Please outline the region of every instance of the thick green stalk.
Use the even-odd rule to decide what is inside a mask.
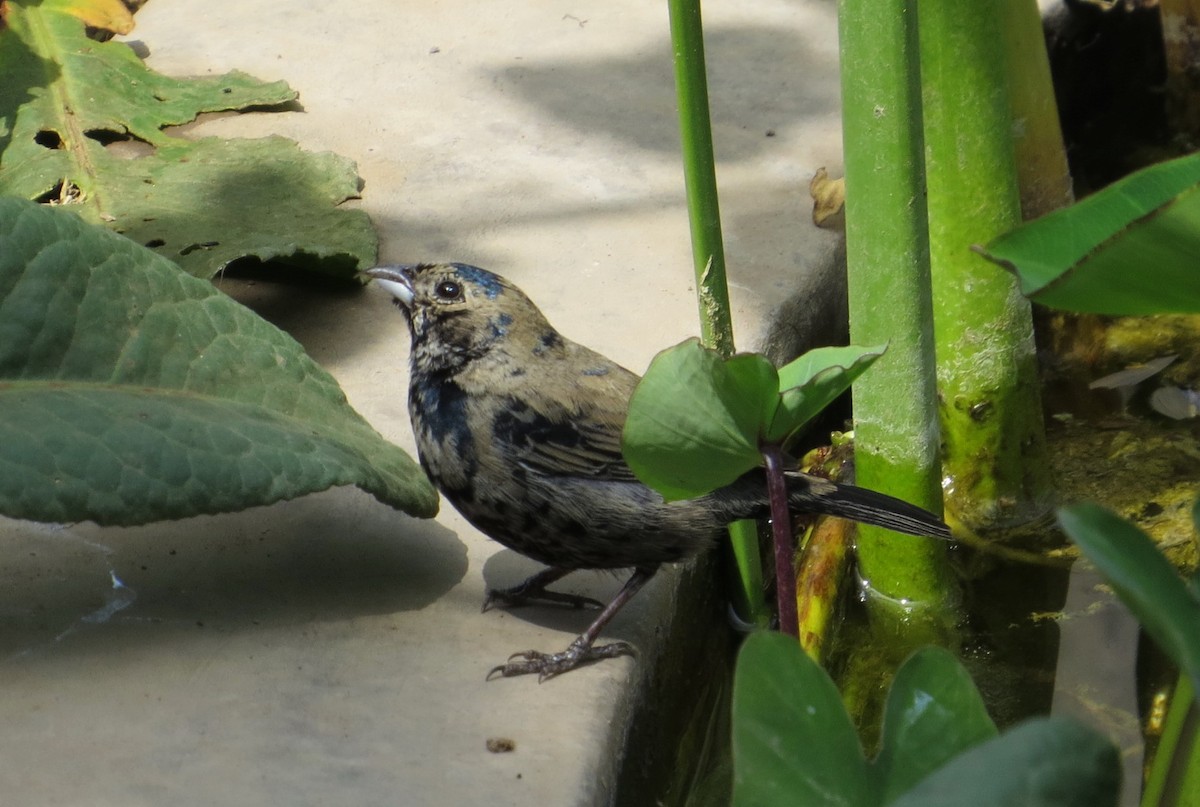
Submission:
[[[1014,227],[1021,219],[1003,38],[997,36],[1002,0],[920,0],[919,15],[931,264],[947,508],[961,521],[974,528],[1013,526],[1043,515],[1051,504],[1030,306],[1020,294],[1013,276],[998,271],[970,249]]]
[[[888,352],[854,385],[855,449],[858,484],[885,491],[939,513],[941,508],[938,429],[923,172],[922,122],[916,35],[916,0],[840,0],[839,12],[846,189],[846,215],[851,341],[856,344],[888,343]],[[873,588],[892,600],[928,603],[937,613],[952,599],[943,545],[934,541],[905,537],[877,528],[861,527],[858,546],[861,569]]]
[[[686,192],[703,343],[727,356],[733,355],[734,347],[716,181],[707,86],[701,14],[699,0],[669,0],[669,9]],[[730,526],[730,537],[739,584],[739,613],[748,621],[765,625],[769,620],[769,610],[765,604],[757,531],[753,522],[739,522]]]
[[[1028,220],[1070,204],[1073,200],[1072,182],[1067,161],[1043,31],[1041,15],[1036,0],[1009,0],[1000,4],[1000,30],[1009,80],[1009,96],[1022,218]]]

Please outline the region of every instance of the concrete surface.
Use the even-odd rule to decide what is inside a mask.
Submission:
[[[607,631],[642,648],[641,657],[605,662],[542,685],[529,678],[484,682],[485,672],[516,649],[560,650],[585,625],[589,615],[541,608],[479,614],[485,584],[508,585],[537,568],[472,531],[449,507],[433,522],[410,520],[354,490],[336,490],[257,511],[128,529],[0,523],[6,561],[0,575],[0,801],[7,805],[592,805],[612,802],[622,739],[645,688],[657,651],[672,636],[678,571],[658,578]],[[310,150],[334,150],[356,160],[365,184],[362,201],[381,234],[383,260],[459,259],[497,270],[521,284],[563,331],[641,372],[655,351],[697,332],[665,4],[633,0],[536,0],[506,4],[469,0],[211,3],[206,0],[152,0],[137,17],[152,68],[179,76],[241,69],[263,79],[287,79],[300,93],[305,112],[216,117],[193,131],[224,136],[286,135]],[[809,225],[807,180],[820,165],[839,170],[835,5],[831,0],[742,0],[709,3],[705,10],[723,210],[739,340],[751,344],[804,266],[832,248],[832,239]],[[379,290],[312,288],[222,280],[222,287],[293,333],[342,384],[353,403],[385,436],[413,450],[405,406],[407,338],[400,318]],[[566,588],[607,599],[621,583],[611,576],[579,574],[563,582]],[[491,754],[488,738],[512,739],[515,751]]]

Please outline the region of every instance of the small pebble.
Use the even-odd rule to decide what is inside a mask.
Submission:
[[[499,737],[495,737],[486,739],[486,747],[489,752],[494,753],[506,753],[514,751],[516,747],[516,741],[509,738]]]

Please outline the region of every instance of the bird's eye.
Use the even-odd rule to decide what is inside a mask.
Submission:
[[[444,300],[453,300],[462,296],[462,289],[460,284],[451,280],[443,280],[437,284],[434,290],[436,296]]]

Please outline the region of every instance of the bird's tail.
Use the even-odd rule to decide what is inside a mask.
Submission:
[[[913,535],[945,539],[952,538],[948,526],[937,516],[913,504],[869,489],[834,482],[797,471],[786,472],[789,506],[791,512],[828,514]],[[764,518],[769,516],[769,507],[766,500],[765,476],[752,472],[728,487],[724,503],[732,509],[731,515],[736,518]]]
[[[790,509],[834,515],[916,536],[925,536],[947,540],[952,537],[948,526],[938,517],[922,508],[900,499],[865,488],[832,482],[805,474],[795,472],[787,474]]]

